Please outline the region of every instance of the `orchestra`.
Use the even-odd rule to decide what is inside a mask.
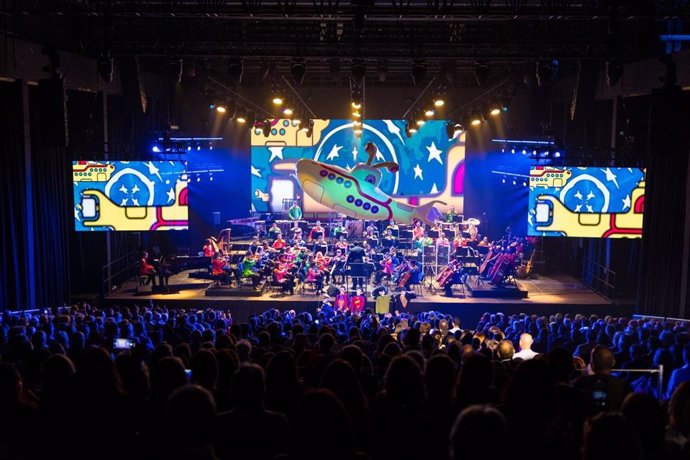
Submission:
[[[447,295],[452,295],[452,285],[465,283],[469,275],[481,276],[490,282],[499,285],[513,274],[533,248],[534,241],[508,236],[500,240],[491,242],[488,237],[479,234],[479,220],[470,218],[465,221],[452,210],[449,215],[452,222],[439,220],[428,226],[418,221],[412,226],[401,226],[392,220],[387,222],[372,222],[348,221],[344,218],[324,224],[318,219],[311,223],[301,220],[301,209],[299,218],[288,221],[274,221],[268,230],[253,236],[245,253],[234,259],[220,251],[212,238],[207,239],[202,248],[203,255],[210,258],[210,273],[216,280],[233,288],[245,283],[255,289],[263,289],[262,283],[275,287],[286,294],[304,291],[304,285],[313,285],[315,293],[321,294],[329,286],[340,286],[333,300],[333,309],[355,313],[363,311],[369,286],[378,293],[388,291],[407,300],[414,297],[415,287],[424,283],[431,288],[444,290]],[[155,284],[156,269],[147,262],[148,255],[144,253],[140,262],[140,276]],[[288,241],[283,238],[286,233],[290,235]]]

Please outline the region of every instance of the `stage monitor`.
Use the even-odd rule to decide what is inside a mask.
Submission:
[[[457,214],[462,214],[464,205],[465,147],[464,135],[449,140],[446,120],[429,120],[415,133],[408,136],[406,132],[406,123],[402,120],[363,120],[361,137],[355,135],[353,122],[349,120],[337,120],[315,119],[309,132],[293,120],[273,119],[267,137],[261,127],[253,127],[251,135],[251,163],[252,211],[261,213],[272,212],[283,213],[295,200],[307,212],[328,212],[332,211],[303,193],[297,180],[295,167],[298,160],[304,158],[348,169],[368,160],[363,146],[372,141],[378,148],[373,164],[392,162],[399,164],[399,170],[393,171],[382,169],[380,190],[391,197],[412,205],[422,205],[434,200],[446,202],[448,206],[436,205],[441,212],[449,211],[452,206]]]
[[[528,234],[534,236],[588,237],[595,238],[641,238],[642,234],[646,170],[637,168],[587,167],[571,167],[537,166],[530,169],[529,192]]]
[[[129,162],[107,161],[100,162],[88,161],[77,161],[72,163],[75,230],[80,231],[143,231],[186,230],[188,226],[188,196],[186,163],[182,161],[133,161]]]

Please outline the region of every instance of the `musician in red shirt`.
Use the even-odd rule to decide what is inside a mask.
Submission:
[[[155,280],[156,272],[155,267],[149,264],[147,260],[149,254],[145,251],[143,251],[142,256],[139,262],[139,277],[147,276],[147,281],[146,279],[145,285],[152,283],[153,286],[156,286],[156,278]]]
[[[219,254],[220,253],[215,253],[212,260],[211,269],[211,274],[216,277],[221,281],[227,284],[229,283],[229,273],[225,269],[227,263],[226,259]]]
[[[213,242],[210,238],[206,240],[206,244],[203,246],[202,250],[205,257],[212,257],[218,250],[217,246],[215,246]]]
[[[286,244],[285,239],[284,241],[280,233],[277,237],[273,244],[273,249],[277,250],[281,250],[285,248]]]
[[[313,241],[315,235],[313,234],[317,233],[321,233],[324,237],[325,235],[325,231],[324,227],[321,226],[321,222],[317,220],[314,227],[312,228],[308,237],[309,241]]]

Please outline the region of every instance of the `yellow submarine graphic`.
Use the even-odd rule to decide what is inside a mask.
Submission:
[[[125,231],[172,230],[184,230],[188,228],[188,195],[187,182],[183,180],[177,180],[175,187],[175,202],[170,206],[149,206],[133,207],[119,206],[112,202],[102,191],[93,189],[83,191],[81,202],[77,207],[82,217],[82,222],[85,227],[108,227],[112,230]]]
[[[563,187],[572,175],[572,171],[551,167],[539,167],[530,171],[530,178],[529,183],[530,187],[557,188]]]
[[[73,164],[73,182],[107,182],[115,171],[115,167],[113,164],[109,164],[94,162],[88,162],[84,161]]]
[[[537,197],[537,207],[535,219],[535,229],[539,232],[560,232],[565,236],[578,237],[609,238],[641,238],[642,234],[645,187],[645,181],[641,181],[631,194],[631,200],[632,206],[624,213],[576,213],[566,208],[557,197],[549,195],[541,195]]]
[[[378,148],[371,142],[366,145],[365,150],[369,157],[367,163],[358,163],[350,170],[308,159],[300,159],[296,165],[298,181],[305,194],[322,205],[353,218],[368,220],[393,220],[403,223],[412,223],[415,219],[431,225],[443,216],[433,205],[437,203],[447,204],[439,200],[433,200],[420,206],[413,206],[393,199],[378,188],[382,178],[381,168],[393,173],[399,171],[399,164],[392,162],[385,162],[372,165]]]

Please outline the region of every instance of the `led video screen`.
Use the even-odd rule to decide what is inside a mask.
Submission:
[[[465,148],[464,136],[449,140],[445,121],[437,120],[428,121],[408,138],[403,120],[363,120],[361,137],[355,136],[353,122],[349,120],[313,120],[313,128],[310,136],[294,121],[278,119],[272,121],[270,133],[266,136],[261,128],[255,127],[251,134],[251,164],[252,212],[281,212],[297,199],[305,212],[330,212],[327,208],[302,193],[295,172],[295,165],[299,159],[305,158],[349,169],[360,163],[366,162],[368,157],[363,147],[371,141],[379,148],[373,163],[395,162],[400,166],[397,172],[383,172],[379,187],[386,195],[403,200],[412,205],[422,205],[434,200],[440,200],[448,204],[435,206],[443,213],[453,207],[457,213],[462,213],[464,202]]]
[[[528,234],[534,236],[553,236],[607,238],[641,238],[642,233],[645,187],[645,170],[637,168],[583,167],[563,167],[544,166],[530,168],[529,189]]]
[[[188,196],[186,163],[182,161],[153,161],[109,162],[77,161],[72,164],[75,230],[80,231],[147,231],[184,230],[188,229]]]

